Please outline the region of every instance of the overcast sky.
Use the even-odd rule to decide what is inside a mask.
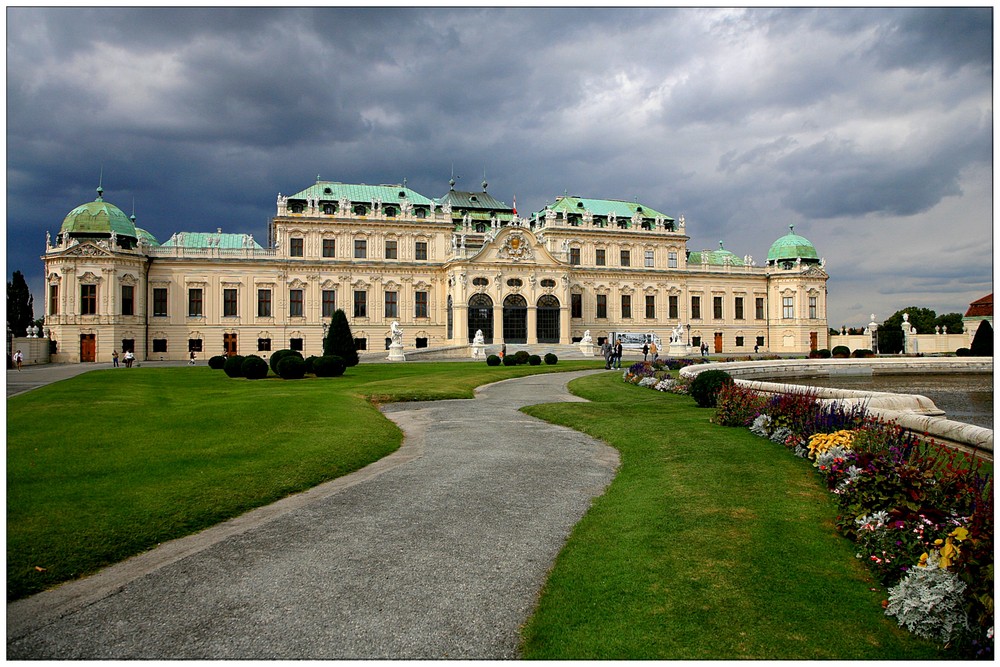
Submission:
[[[43,266],[45,231],[55,235],[69,210],[94,198],[102,167],[105,199],[117,205],[162,242],[180,230],[249,233],[262,240],[278,194],[292,194],[321,179],[353,183],[402,183],[431,198],[445,194],[454,167],[459,189],[478,190],[485,171],[489,192],[526,215],[563,194],[637,201],[675,217],[686,216],[689,250],[724,248],[763,264],[770,244],[793,225],[827,260],[830,327],[859,326],[910,305],[963,314],[970,302],[992,292],[993,245],[992,9],[449,8],[160,8],[7,8],[7,280],[15,269],[25,274],[35,298],[35,317],[44,315]]]

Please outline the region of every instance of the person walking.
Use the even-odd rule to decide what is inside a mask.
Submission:
[[[619,339],[615,346],[614,358],[615,360],[615,368],[619,370],[621,366],[622,352],[622,345]]]
[[[117,351],[118,350],[113,350],[112,358],[113,362],[113,367],[116,367],[115,368],[119,367],[119,355]]]
[[[13,356],[13,360],[15,363],[16,369],[19,373],[21,371],[23,360],[23,356],[22,351],[18,349]]]
[[[611,369],[612,365],[613,354],[613,350],[612,346],[608,340],[605,340],[601,347],[602,354],[605,360],[605,370]]]
[[[192,349],[192,351],[190,351],[189,360],[189,365],[194,366],[195,364],[195,353]]]
[[[658,348],[655,342],[653,342],[650,347],[649,350],[652,357],[653,362],[657,361],[658,357]]]
[[[642,349],[644,361],[647,361],[647,356],[650,352],[650,348],[648,344],[644,344],[644,345]]]
[[[131,350],[125,352],[124,357],[125,367],[131,369],[134,356]]]
[[[499,355],[499,356],[502,361],[506,354],[506,342],[502,343],[501,349]]]

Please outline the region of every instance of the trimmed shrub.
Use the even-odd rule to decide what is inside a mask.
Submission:
[[[501,362],[505,366],[514,366],[518,363],[515,356],[509,355],[505,355]]]
[[[956,350],[955,355],[961,357],[965,357],[972,356],[972,352],[970,348],[963,347]]]
[[[558,361],[558,357],[553,353],[548,353],[544,355],[544,362],[548,365],[555,365]]]
[[[831,356],[830,350],[824,348],[810,351],[809,358],[821,358],[823,359],[832,357]]]
[[[233,355],[226,359],[223,369],[226,375],[231,378],[243,377],[242,366],[244,359],[244,357],[240,355]]]
[[[269,363],[271,370],[277,374],[278,374],[278,365],[282,359],[290,355],[295,356],[302,360],[302,356],[300,352],[288,349],[276,350],[271,356]]]
[[[220,370],[224,367],[227,357],[223,355],[218,355],[210,358],[208,362],[209,367],[213,369]]]
[[[491,354],[486,358],[486,362],[488,366],[498,366],[501,364],[501,360],[499,356]]]
[[[868,358],[876,356],[873,351],[869,349],[858,349],[853,352],[852,355],[855,358]]]
[[[300,355],[295,355],[286,355],[277,363],[277,374],[284,379],[288,380],[304,378],[306,366],[305,361]]]
[[[972,356],[993,356],[993,329],[988,320],[983,320],[978,327],[971,344],[970,348]]]
[[[346,369],[346,365],[341,357],[334,355],[325,355],[320,357],[314,357],[312,366],[314,374],[318,377],[337,377],[343,375]]]
[[[247,355],[244,359],[241,368],[243,376],[249,379],[262,379],[267,377],[269,369],[268,363],[258,355]]]
[[[347,317],[342,309],[337,309],[331,317],[331,323],[323,343],[323,352],[325,356],[338,356],[342,358],[347,367],[352,367],[358,365],[359,357],[356,346]]]
[[[521,350],[516,352],[513,356],[516,364],[519,365],[527,364],[530,358],[530,353],[524,350]]]
[[[535,354],[536,355],[530,355],[528,361],[529,365],[533,366],[537,366],[541,364],[542,360],[539,355]]]
[[[319,357],[311,355],[305,359],[306,369],[306,373],[315,374],[314,363]]]
[[[726,372],[719,370],[709,370],[698,374],[690,385],[689,393],[700,407],[716,407],[718,395],[723,386],[733,383],[732,377]]]
[[[834,347],[831,353],[833,357],[840,358],[845,358],[849,357],[851,353],[850,349],[847,346],[839,345]]]

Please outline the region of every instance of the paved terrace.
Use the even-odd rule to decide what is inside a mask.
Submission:
[[[402,449],[364,469],[194,535],[171,542],[91,576],[7,606],[7,659],[508,659],[518,657],[519,628],[528,619],[547,574],[570,531],[611,480],[618,463],[617,451],[580,433],[547,424],[518,412],[519,407],[534,403],[581,400],[565,391],[567,381],[594,371],[529,376],[481,387],[474,399],[388,405],[383,410],[406,434]],[[55,379],[80,367],[32,368]],[[24,371],[15,385],[31,385],[31,372]]]

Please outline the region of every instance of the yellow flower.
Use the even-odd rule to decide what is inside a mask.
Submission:
[[[940,559],[939,564],[942,570],[952,565],[953,561],[959,556],[959,549],[952,543],[952,539],[949,537],[940,551]]]
[[[933,542],[935,546],[939,546],[943,544],[943,540],[941,539],[937,539]]]
[[[968,538],[968,530],[963,527],[959,527],[952,531],[949,535],[949,537],[955,537],[958,541],[963,541]]]
[[[927,561],[929,556],[926,552],[922,554],[918,563],[918,567],[926,567]]]

